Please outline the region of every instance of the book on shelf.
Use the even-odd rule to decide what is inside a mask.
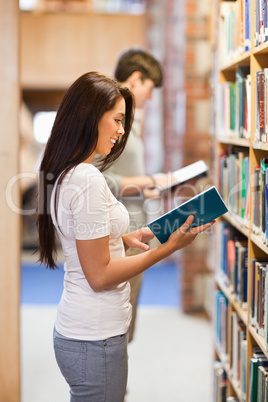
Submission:
[[[220,85],[220,107],[222,111],[219,120],[219,133],[220,137],[229,138],[244,138],[248,140],[250,139],[251,122],[251,77],[249,73],[250,69],[246,66],[239,66],[236,70],[235,82],[229,81],[222,82]]]
[[[264,244],[265,242],[266,244],[266,197],[265,186],[267,183],[267,176],[266,172],[268,168],[268,158],[261,158],[260,164],[261,172],[261,176],[260,181],[261,181],[260,185],[261,201],[261,222],[260,226],[261,238]]]
[[[239,1],[235,1],[221,2],[219,34],[220,38],[220,56],[222,63],[233,59],[243,52],[249,50],[251,46],[251,26],[250,22],[251,16],[251,0],[241,0]]]
[[[252,225],[253,233],[260,236],[260,240],[263,244],[268,245],[268,233],[267,229],[268,223],[268,210],[267,206],[268,200],[268,158],[260,158],[260,165],[254,166],[253,171],[252,201],[253,208],[252,209]]]
[[[247,339],[243,339],[241,342],[241,357],[240,376],[240,386],[242,394],[242,400],[245,401],[246,401],[246,387],[247,381],[246,383],[247,377],[247,360],[248,362],[247,355]]]
[[[267,41],[267,1],[265,0],[254,0],[254,46],[257,46]]]
[[[257,333],[264,337],[264,342],[266,350],[268,351],[268,260],[263,259],[251,258],[251,282],[250,309],[250,313],[249,317],[251,325],[256,328]]]
[[[263,367],[268,368],[268,360],[264,354],[259,354],[259,356],[257,357],[252,357],[250,358],[249,369],[249,401],[252,402],[257,402],[258,400],[258,369],[259,367]]]
[[[268,400],[265,396],[265,395],[268,396],[268,390],[266,390],[266,380],[268,377],[268,368],[263,366],[258,366],[258,370],[257,389],[257,402],[267,401]]]
[[[254,131],[255,129],[254,138],[255,142],[268,143],[268,68],[265,68],[256,72],[256,84],[255,107],[255,126]]]
[[[265,199],[266,203],[265,206],[265,218],[266,222],[265,237],[265,245],[268,246],[268,184],[265,184]],[[266,182],[268,182],[268,168],[266,171]]]
[[[255,141],[258,142],[266,142],[265,139],[265,128],[264,121],[265,123],[264,110],[264,91],[265,93],[264,86],[265,81],[264,76],[264,72],[265,71],[261,70],[256,72],[256,84],[255,117]]]
[[[238,148],[233,147],[229,154],[221,153],[220,158],[220,177],[219,188],[225,202],[230,210],[244,226],[248,226],[249,222],[249,200],[250,196],[249,175],[249,158],[248,154]]]
[[[217,238],[219,259],[217,268],[219,277],[234,295],[236,300],[243,309],[246,309],[248,304],[247,295],[248,273],[248,251],[247,247],[248,243],[246,238],[235,229],[227,222],[219,222],[216,229],[217,233]]]
[[[248,256],[247,241],[235,241],[235,258],[236,262],[235,269],[235,281],[234,288],[236,299],[243,309],[247,309],[247,293],[248,271]]]
[[[181,226],[184,224],[189,215],[193,215],[194,219],[191,227],[194,227],[206,224],[214,220],[228,211],[226,206],[215,186],[213,186],[204,191],[170,211],[153,221],[147,224],[158,240],[162,243],[166,242],[171,234]]]
[[[263,142],[266,143],[268,142],[268,68],[264,68],[264,120],[265,132],[263,138]]]
[[[246,340],[246,326],[243,322],[234,310],[231,314],[231,358],[230,365],[231,373],[236,380],[240,382],[241,378],[241,373],[243,376],[244,369],[243,365],[247,363],[243,360],[242,345],[242,341]]]
[[[222,363],[218,360],[217,359],[214,363],[214,386],[213,395],[214,393],[213,401],[222,402],[226,402],[227,394],[227,374]]]
[[[215,318],[216,316],[215,325],[215,339],[218,351],[224,355],[222,356],[227,356],[228,348],[228,308],[229,304],[228,300],[222,291],[217,290],[215,294]]]
[[[246,51],[250,50],[251,46],[251,0],[244,0],[244,50]]]
[[[227,264],[226,277],[226,281],[230,287],[230,288],[233,292],[235,288],[236,274],[236,256],[235,241],[232,239],[228,239],[227,242],[227,251],[226,249],[227,257]],[[228,229],[225,229],[224,234],[227,238],[228,233]]]
[[[260,187],[261,173],[261,169],[259,165],[253,167],[253,178],[252,199],[252,206],[253,204],[252,213],[252,225],[253,233],[258,235],[260,232],[260,209],[261,195],[260,191],[261,185]]]
[[[235,81],[236,89],[236,104],[237,102],[235,114],[236,118],[236,130],[239,138],[245,138],[250,139],[250,128],[248,120],[248,101],[247,96],[250,95],[246,93],[249,89],[247,82],[249,75],[251,69],[247,66],[239,66],[236,70],[236,83]]]

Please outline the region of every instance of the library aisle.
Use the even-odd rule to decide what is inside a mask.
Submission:
[[[160,269],[151,268],[149,273],[145,276],[138,313],[137,328],[134,340],[129,346],[129,376],[127,402],[212,402],[213,365],[212,334],[211,324],[205,317],[198,315],[186,315],[181,312],[178,301],[174,296],[177,291],[171,266],[166,271],[164,267]],[[68,388],[57,367],[52,346],[52,332],[56,310],[56,304],[31,303],[22,288],[22,295],[25,301],[21,305],[21,346],[22,354],[21,358],[22,376],[22,402],[69,402]],[[172,297],[163,299],[158,297],[160,285],[162,286],[165,272],[169,272],[165,279],[167,289]],[[31,288],[36,287],[36,283],[27,281]],[[25,287],[25,277],[23,273],[21,286]]]

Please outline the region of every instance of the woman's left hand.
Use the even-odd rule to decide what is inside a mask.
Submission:
[[[126,234],[122,236],[123,241],[125,245],[125,249],[132,247],[133,248],[139,248],[145,251],[149,250],[149,246],[150,245],[144,244],[154,238],[154,235],[152,231],[147,227],[143,227],[143,228],[137,230]]]

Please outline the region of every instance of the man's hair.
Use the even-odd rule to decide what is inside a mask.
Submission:
[[[141,78],[144,82],[145,79],[151,79],[154,83],[156,88],[162,85],[163,75],[162,68],[159,62],[149,53],[141,49],[130,49],[121,54],[116,66],[114,75],[117,80],[122,83],[126,81],[130,77],[133,72],[138,71],[142,74]]]

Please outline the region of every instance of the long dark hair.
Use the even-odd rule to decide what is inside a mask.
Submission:
[[[105,170],[117,159],[124,149],[132,125],[134,110],[134,101],[131,93],[127,88],[121,87],[117,81],[95,72],[90,72],[83,75],[74,82],[66,93],[59,107],[51,133],[41,162],[39,175],[38,214],[37,223],[39,235],[39,245],[37,250],[39,254],[39,262],[52,269],[58,266],[55,261],[56,255],[56,234],[50,212],[50,203],[52,190],[56,181],[58,186],[70,169],[85,161],[95,150],[98,140],[98,123],[104,113],[112,109],[120,98],[125,98],[126,109],[124,129],[125,133],[118,142],[116,147],[112,148],[110,154],[102,158],[100,170]]]

